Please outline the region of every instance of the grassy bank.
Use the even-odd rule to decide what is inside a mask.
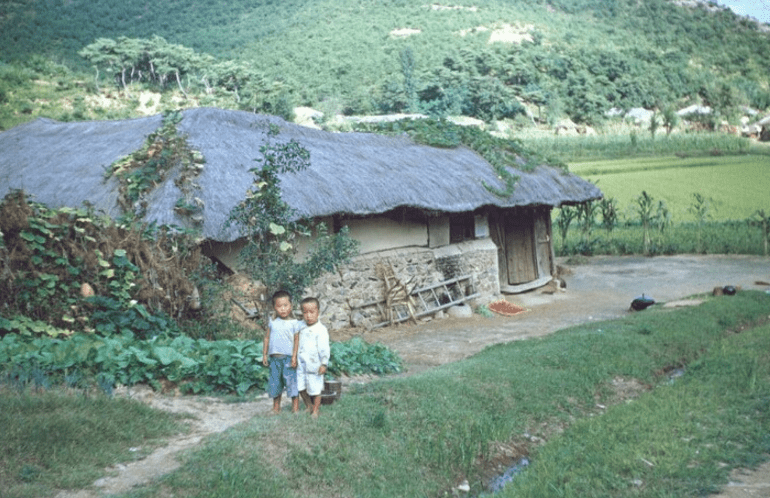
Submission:
[[[189,455],[183,468],[157,484],[134,492],[131,496],[175,495],[217,497],[248,496],[441,496],[467,477],[475,493],[483,493],[487,464],[498,458],[498,441],[529,455],[533,463],[515,484],[509,496],[607,496],[638,496],[640,479],[646,496],[695,495],[723,483],[730,468],[759,462],[770,448],[767,405],[770,394],[769,328],[765,327],[737,335],[733,333],[743,324],[768,316],[770,295],[745,291],[736,296],[710,300],[700,307],[673,311],[653,308],[620,320],[583,325],[543,338],[490,347],[473,358],[406,379],[374,382],[345,394],[340,402],[324,410],[319,421],[287,414],[277,418],[260,418],[208,441],[204,448]],[[643,387],[641,397],[626,404],[612,405],[622,399],[616,388],[618,379]],[[687,365],[686,375],[672,383],[668,372]]]
[[[666,381],[653,392],[632,402],[611,407],[602,417],[582,419],[539,451],[533,465],[526,473],[518,477],[502,496],[554,496],[577,497],[602,496],[702,496],[718,492],[727,481],[732,468],[757,466],[765,457],[770,446],[770,392],[768,388],[768,351],[770,327],[763,326],[715,342],[704,355],[688,365],[683,376]],[[550,495],[548,490],[559,490],[558,494]]]
[[[177,415],[154,410],[136,401],[109,398],[104,395],[84,392],[64,394],[56,391],[17,392],[5,389],[0,392],[0,478],[0,495],[4,498],[33,498],[56,495],[56,489],[77,489],[86,487],[102,476],[106,467],[139,459],[149,454],[153,448],[163,445],[164,438],[184,430]]]

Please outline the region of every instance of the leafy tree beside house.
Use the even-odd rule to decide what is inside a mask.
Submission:
[[[347,262],[358,252],[358,242],[350,238],[346,228],[335,234],[330,234],[324,224],[296,218],[296,211],[282,200],[279,175],[287,173],[301,174],[310,164],[310,152],[293,139],[288,142],[277,142],[278,128],[271,125],[265,145],[260,148],[263,157],[257,160],[258,166],[250,170],[254,175],[254,182],[244,201],[234,208],[230,214],[228,223],[237,225],[247,240],[247,245],[241,252],[241,263],[245,271],[254,279],[266,286],[269,294],[284,288],[294,296],[299,296],[321,276]],[[301,261],[296,257],[297,243],[302,238],[309,239],[312,235],[314,239],[307,254]]]

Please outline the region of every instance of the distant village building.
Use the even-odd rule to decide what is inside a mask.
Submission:
[[[602,198],[598,187],[560,169],[543,165],[529,171],[510,169],[519,178],[512,195],[505,199],[491,192],[484,184],[500,189],[505,186],[490,164],[467,147],[439,148],[416,144],[409,138],[363,133],[333,133],[288,123],[276,117],[208,108],[183,110],[176,129],[205,160],[193,182],[194,192],[179,190],[180,171],[173,171],[142,199],[146,203],[145,222],[200,228],[204,252],[237,273],[239,250],[245,244],[235,227],[225,227],[230,211],[243,200],[253,181],[252,169],[271,125],[279,127],[278,141],[295,140],[311,152],[311,165],[305,172],[281,176],[282,197],[302,217],[326,221],[329,227],[349,226],[351,236],[360,242],[360,255],[340,271],[323,277],[310,291],[324,302],[324,320],[333,328],[352,326],[372,327],[382,323],[383,270],[400,282],[409,282],[411,290],[444,291],[448,281],[459,301],[471,296],[474,303],[487,303],[502,293],[521,292],[547,284],[555,274],[550,212],[553,208]],[[40,119],[0,133],[0,196],[19,188],[50,207],[90,205],[114,218],[121,215],[117,180],[105,177],[105,168],[144,146],[146,137],[162,126],[161,115],[130,120],[64,123]],[[179,211],[178,200],[193,195],[201,209],[194,219]]]

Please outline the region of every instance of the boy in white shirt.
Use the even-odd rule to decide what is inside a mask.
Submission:
[[[298,355],[299,363],[297,369],[297,383],[299,392],[308,410],[314,418],[318,417],[321,400],[321,394],[324,387],[324,376],[330,356],[329,336],[327,328],[319,322],[320,305],[318,299],[313,297],[309,297],[302,300],[301,307],[306,327],[301,330],[299,336],[299,351]]]

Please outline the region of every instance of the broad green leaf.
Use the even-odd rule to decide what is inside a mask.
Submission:
[[[285,234],[286,230],[283,226],[275,224],[276,223],[271,222],[269,226],[270,232],[274,235],[280,235]]]
[[[177,351],[170,347],[164,346],[158,346],[153,349],[153,353],[160,361],[164,365],[168,365],[181,357],[181,356]]]

